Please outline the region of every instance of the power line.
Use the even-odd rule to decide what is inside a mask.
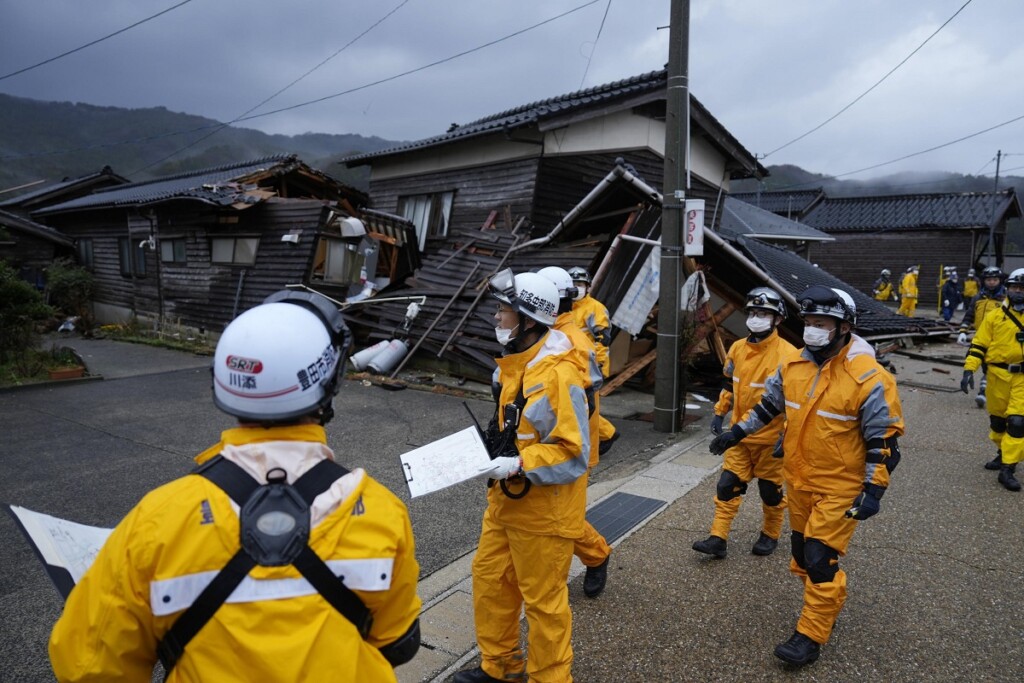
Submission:
[[[351,88],[341,92],[282,108],[254,115],[240,117],[234,122],[240,122],[252,120],[315,104],[383,84],[448,62],[508,40],[579,11],[601,0],[589,0],[589,1],[555,16],[478,46],[436,61],[392,76]],[[218,128],[224,124],[216,123],[210,125],[133,139],[31,154],[0,156],[0,160],[22,159],[56,155],[80,151],[113,147],[154,141],[160,139]]]
[[[784,144],[765,154],[762,158],[766,158],[771,155],[808,136],[820,129],[845,112],[882,83],[920,50],[974,0],[967,0],[960,8],[925,40],[878,81],[836,113],[817,126]]]
[[[597,34],[594,40],[593,47],[588,58],[586,67],[580,83],[579,89],[583,88],[593,57],[607,17],[611,6],[612,0],[608,0]]]
[[[130,176],[140,173],[154,167],[209,138],[246,116],[286,91],[326,64],[390,17],[407,4],[411,0],[402,0],[402,2],[331,55],[286,85],[230,121],[222,124],[207,134],[155,161],[128,174]]]
[[[160,16],[191,2],[193,0],[183,0],[177,4],[114,32],[73,49],[35,64],[4,75],[0,76],[0,80],[4,80],[58,60],[104,41],[154,19]]]
[[[1024,119],[1024,114],[1014,118],[945,143],[941,144],[891,160],[848,172],[829,176],[830,179],[836,179],[889,165],[947,147],[1008,125]],[[775,189],[782,190],[789,189],[817,184],[820,180],[811,182],[798,183]]]

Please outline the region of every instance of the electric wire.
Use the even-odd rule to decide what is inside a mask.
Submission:
[[[833,115],[810,130],[765,154],[760,158],[766,158],[779,151],[812,134],[832,121],[845,112],[877,87],[909,60],[966,8],[974,0],[967,0],[958,10],[909,54],[878,81]]]
[[[594,40],[593,46],[588,57],[586,66],[582,77],[580,83],[579,89],[583,89],[588,72],[601,35],[613,0],[608,0],[597,34]]]
[[[253,112],[294,86],[336,57],[342,52],[373,30],[407,4],[411,0],[402,0],[402,2],[331,55],[286,85],[230,121],[223,123],[205,135],[181,147],[167,155],[147,165],[132,171],[127,175],[132,176],[147,170],[191,148],[235,123],[243,117]]]
[[[161,16],[191,2],[193,0],[183,0],[181,2],[114,32],[73,49],[32,65],[1,76],[0,81],[26,72],[58,60],[104,41]]]
[[[848,172],[828,176],[829,179],[835,179],[864,172],[896,163],[953,145],[1006,126],[1024,119],[1024,114],[984,129],[938,145],[890,160]],[[815,185],[821,181],[819,180],[801,183],[797,183],[777,188],[774,190],[783,190]]]
[[[363,90],[432,68],[506,41],[577,12],[598,2],[601,0],[591,0],[564,12],[499,38],[413,69],[323,97],[270,111],[238,118],[235,122],[242,122],[257,119],[308,106]],[[213,129],[223,125],[218,123],[133,139],[35,153],[0,156],[0,160],[10,160],[50,156],[94,149],[100,149],[146,142]]]

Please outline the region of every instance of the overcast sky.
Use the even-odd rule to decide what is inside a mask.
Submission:
[[[0,92],[37,99],[127,107],[162,107],[228,122],[326,60],[397,6],[395,13],[307,77],[253,113],[267,112],[351,90],[467,51],[583,5],[587,0],[405,0],[289,0],[285,2],[193,0],[158,18],[49,64],[0,80]],[[822,123],[871,87],[949,19],[968,0],[691,0],[689,79],[692,92],[750,152],[763,156]],[[863,179],[907,169],[994,174],[996,150],[1004,151],[1003,172],[1024,167],[1024,119],[943,149],[858,174],[844,174],[926,150],[1024,115],[1024,40],[1024,4],[1019,0],[975,0],[883,83],[819,131],[768,156],[763,164],[796,164],[810,171]],[[662,68],[667,57],[669,0],[598,0],[583,9],[498,44],[395,80],[240,124],[273,133],[356,133],[412,141],[444,132],[452,122],[462,123],[534,101]],[[177,4],[180,0],[0,0],[0,77],[88,43]]]

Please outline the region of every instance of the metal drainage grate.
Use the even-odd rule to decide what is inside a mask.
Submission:
[[[617,492],[588,511],[587,519],[605,538],[609,544],[614,542],[628,531],[663,507],[668,504],[664,501],[625,493]]]

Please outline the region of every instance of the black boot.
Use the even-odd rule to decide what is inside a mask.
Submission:
[[[583,590],[586,597],[591,598],[596,598],[604,590],[607,578],[607,572],[610,555],[601,564],[595,567],[587,567],[586,570],[583,585]]]
[[[1008,490],[1016,492],[1021,490],[1021,485],[1014,475],[1016,468],[1016,464],[1011,465],[1002,465],[999,472],[998,479],[999,483],[1005,487]]]
[[[820,654],[820,645],[802,633],[795,631],[789,640],[776,646],[774,653],[778,658],[789,664],[796,666],[802,666],[816,661]]]
[[[617,430],[609,439],[605,440],[599,442],[599,455],[604,455],[611,449],[613,445],[620,437],[620,434]]]
[[[765,556],[772,554],[775,550],[778,544],[778,540],[772,538],[763,532],[761,532],[758,539],[752,548],[751,552],[756,555]]]
[[[698,552],[711,555],[719,559],[725,558],[727,554],[727,541],[717,536],[711,535],[706,540],[694,542],[691,548]]]
[[[495,678],[489,675],[479,667],[476,668],[457,672],[452,679],[453,683],[503,683],[501,679]]]
[[[998,471],[1002,466],[1002,461],[1001,450],[998,450],[996,456],[991,460],[985,463],[984,468],[988,470],[994,471]]]

